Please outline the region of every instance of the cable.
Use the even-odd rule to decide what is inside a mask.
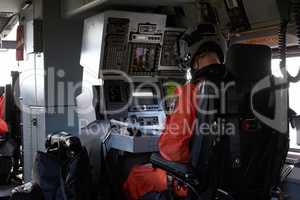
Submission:
[[[300,1],[298,0],[294,0],[293,5],[293,10],[295,19],[296,27],[296,34],[298,38],[299,46],[300,48]]]
[[[296,34],[298,38],[298,48],[300,48],[300,1],[298,0],[293,0],[292,5],[292,7],[294,15],[296,26]],[[294,83],[300,81],[300,68],[297,75],[293,77],[288,74],[288,78],[289,82],[293,82]]]
[[[279,40],[279,52],[281,61],[280,62],[280,69],[283,75],[285,75],[287,73],[286,68],[286,56],[287,46],[286,42],[287,38],[287,31],[288,21],[282,21],[280,25],[280,29],[278,38]]]
[[[286,38],[287,30],[287,26],[289,22],[289,21],[282,20],[280,28],[279,39],[279,46],[281,62],[280,65],[281,70],[284,76],[284,78],[286,74],[288,82],[290,82],[294,83],[300,81],[300,69],[298,72],[296,76],[292,76],[287,72],[286,65],[286,53],[287,47],[286,42],[287,36]],[[296,26],[296,34],[298,38],[298,48],[300,48],[300,1],[298,0],[293,0],[290,2],[292,5],[292,10],[294,15]]]
[[[288,27],[289,19],[284,19],[283,17],[280,24],[279,39],[279,47],[280,61],[281,59],[280,65],[280,69],[283,75],[287,80],[288,82],[292,82],[294,83],[299,81],[300,79],[300,70],[299,70],[297,75],[295,76],[291,76],[288,72],[286,68],[286,64],[287,46],[287,31]],[[300,48],[300,2],[297,0],[292,0],[292,2],[290,2],[292,6],[292,10],[294,15],[296,26],[296,34],[298,38],[298,45]]]

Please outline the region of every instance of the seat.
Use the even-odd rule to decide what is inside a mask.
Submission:
[[[275,111],[275,89],[271,87],[254,94],[252,92],[259,81],[267,77],[272,82],[273,78],[271,75],[271,48],[261,45],[254,45],[238,44],[230,47],[227,55],[226,66],[227,76],[221,80],[206,80],[200,84],[199,92],[203,95],[211,94],[210,84],[205,83],[211,81],[218,86],[219,98],[201,99],[198,106],[203,110],[217,110],[212,114],[198,112],[197,117],[197,122],[191,142],[191,158],[189,164],[187,165],[167,161],[161,156],[157,154],[152,155],[151,160],[153,166],[164,169],[168,174],[187,186],[190,190],[188,199],[202,199],[206,200],[215,199],[246,200],[250,199],[263,200],[270,199],[274,190],[280,185],[280,176],[287,153],[288,149],[289,139],[288,134],[283,134],[268,125],[264,120],[260,120],[255,114],[254,110],[269,118],[274,117]],[[211,128],[208,134],[203,134],[201,126],[204,123],[208,124]],[[219,130],[218,134],[214,134],[217,129]]]

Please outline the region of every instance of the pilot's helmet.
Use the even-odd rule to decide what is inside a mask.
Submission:
[[[182,69],[188,69],[192,66],[195,56],[205,52],[215,52],[218,56],[221,63],[225,62],[225,54],[227,49],[227,45],[226,40],[220,31],[216,27],[215,25],[211,24],[200,24],[197,26],[187,30],[181,37],[178,42],[179,52],[179,56],[178,60],[179,64]]]

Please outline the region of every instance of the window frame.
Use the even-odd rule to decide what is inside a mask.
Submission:
[[[300,57],[300,55],[299,46],[291,46],[287,48],[287,58]],[[296,145],[299,148],[292,147],[289,148],[289,152],[291,152],[300,153],[300,144],[298,145],[297,140],[300,135],[298,137],[298,133],[296,133]],[[273,48],[272,51],[272,60],[275,59],[280,59],[279,49],[277,48]],[[289,137],[291,134],[290,128],[289,127]],[[290,89],[288,93],[290,99]],[[297,113],[297,115],[300,115],[300,113]]]

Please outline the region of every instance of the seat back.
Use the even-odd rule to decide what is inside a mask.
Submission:
[[[231,47],[228,51],[226,65],[227,75],[222,84],[217,85],[219,98],[215,99],[200,99],[200,110],[205,110],[215,108],[216,112],[208,115],[198,111],[198,122],[191,147],[192,151],[191,161],[200,181],[199,189],[211,196],[215,196],[218,188],[228,192],[236,199],[268,199],[272,189],[277,186],[280,176],[280,171],[284,162],[288,147],[288,134],[282,134],[268,126],[254,115],[251,105],[251,98],[254,108],[270,118],[274,115],[275,102],[273,90],[265,90],[256,94],[252,98],[250,93],[259,80],[271,75],[271,48],[260,45],[250,45],[238,44]],[[209,134],[203,134],[203,123],[210,128]],[[199,85],[206,88],[205,82]],[[202,89],[200,92],[209,92]]]
[[[253,96],[250,94],[259,81],[267,77],[272,81],[271,70],[271,48],[261,45],[244,45],[240,44],[232,46],[228,53],[226,67],[230,75],[228,80],[236,83],[226,91],[226,119],[227,123],[232,123],[236,128],[235,134],[229,137],[229,153],[227,170],[227,179],[230,175],[232,182],[224,184],[239,199],[266,199],[270,198],[271,190],[278,185],[278,181],[280,177],[280,169],[285,158],[288,147],[288,134],[284,135],[273,129],[257,118],[254,114],[252,107],[260,113],[269,118],[274,118],[275,110],[275,91],[271,89],[261,91]]]
[[[219,154],[217,153],[218,149],[215,144],[219,137],[218,130],[218,113],[220,113],[220,98],[216,98],[220,96],[220,87],[226,76],[225,65],[216,65],[212,66],[209,66],[206,71],[200,73],[199,77],[197,96],[197,118],[193,136],[190,146],[191,146],[191,165],[197,177],[202,177],[197,180],[199,180],[198,189],[197,187],[198,193],[208,196],[213,195],[214,191],[210,189],[215,188],[213,185],[216,185],[216,178],[219,176],[215,169],[216,164],[221,160],[218,158]]]

